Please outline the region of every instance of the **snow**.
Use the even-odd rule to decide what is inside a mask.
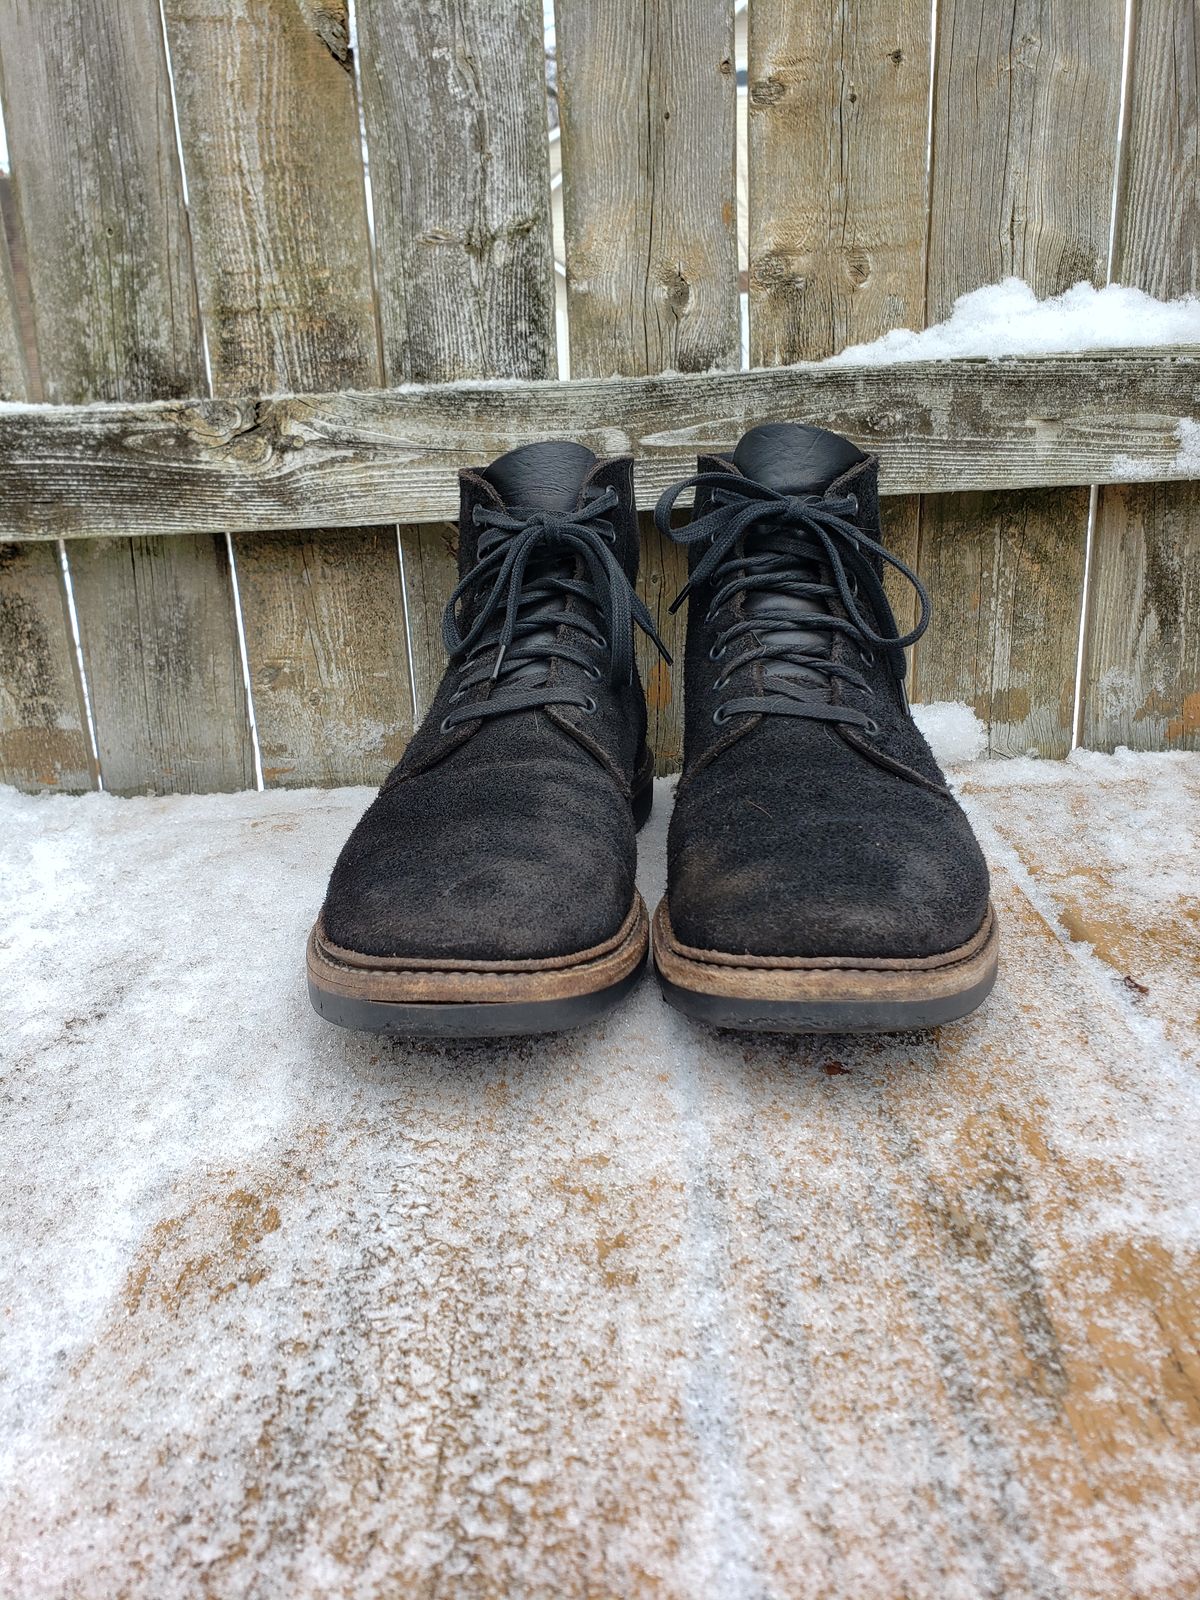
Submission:
[[[1191,1324],[1200,1283],[1200,1064],[1195,973],[1200,955],[1200,756],[1077,753],[1070,761],[977,762],[981,729],[966,706],[920,710],[991,858],[1005,950],[997,993],[970,1022],[909,1038],[797,1041],[709,1033],[664,1008],[649,980],[611,1019],[581,1034],[495,1046],[392,1045],[323,1027],[304,996],[302,946],[334,855],[369,796],[365,789],[126,800],[0,795],[0,980],[7,1182],[0,1189],[0,1594],[40,1597],[512,1595],[855,1596],[857,1600],[974,1600],[981,1594],[1153,1597],[1199,1591],[1193,1502],[1198,1435]],[[640,850],[646,898],[661,892],[670,786],[663,784]]]
[[[972,708],[960,702],[931,702],[913,707],[913,716],[939,763],[944,766],[955,766],[976,760],[984,754],[987,744],[987,729]]]
[[[1083,281],[1061,294],[1039,300],[1032,288],[1019,278],[1012,277],[958,297],[947,320],[920,331],[896,328],[873,342],[850,346],[821,364],[828,366],[882,365],[930,360],[1071,353],[1101,350],[1200,344],[1200,297],[1193,295],[1162,302],[1138,289],[1113,283],[1100,288]],[[1194,433],[1181,437],[1181,448],[1193,462],[1197,445]]]

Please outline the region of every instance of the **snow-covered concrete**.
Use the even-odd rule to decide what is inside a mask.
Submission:
[[[649,980],[611,1020],[578,1035],[492,1047],[396,1046],[323,1028],[303,993],[303,942],[336,849],[369,796],[355,790],[156,799],[0,797],[0,993],[5,1139],[0,1209],[0,1593],[17,1597],[600,1596],[976,1599],[983,1594],[1160,1597],[1200,1590],[1195,1520],[1200,1394],[1194,1315],[1200,1286],[1199,757],[1077,755],[1070,763],[970,763],[979,741],[971,713],[950,706],[926,715],[992,858],[1005,942],[1000,986],[974,1020],[910,1039],[788,1041],[705,1032],[665,1009]],[[668,785],[641,843],[646,898],[661,891]]]

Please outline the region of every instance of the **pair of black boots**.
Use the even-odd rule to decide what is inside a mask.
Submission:
[[[665,999],[688,1015],[716,1025],[800,1032],[891,1030],[929,1026],[965,1015],[984,999],[996,976],[997,934],[984,858],[906,704],[904,648],[925,630],[929,603],[918,578],[880,542],[877,463],[836,433],[783,423],[752,429],[730,457],[701,457],[698,474],[666,492],[656,512],[659,527],[689,548],[686,696],[685,757],[670,828],[668,893],[654,915],[653,956]],[[310,998],[331,1023],[410,1036],[484,1036],[563,1029],[595,1017],[632,988],[647,959],[650,919],[635,886],[636,830],[651,812],[653,768],[633,647],[635,625],[654,637],[653,622],[635,591],[639,544],[630,458],[599,459],[577,443],[525,445],[461,477],[460,580],[445,617],[450,666],[423,724],[340,854],[307,952]],[[888,563],[916,586],[922,615],[912,633],[900,636],[881,581]],[[670,509],[684,488],[696,488],[691,522],[671,529]]]

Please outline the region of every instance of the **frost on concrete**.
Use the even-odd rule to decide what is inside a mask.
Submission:
[[[0,979],[5,1127],[0,1368],[0,1593],[37,1597],[630,1596],[978,1600],[981,1595],[1162,1598],[1200,1589],[1194,1510],[1200,1399],[1194,1311],[1200,1286],[1200,1095],[1195,1048],[1200,889],[1193,839],[1200,816],[1200,758],[1079,755],[1070,762],[973,763],[969,713],[941,710],[929,720],[992,859],[1005,948],[999,989],[974,1020],[911,1038],[790,1040],[708,1033],[663,1008],[649,982],[608,1022],[574,1036],[493,1047],[393,1046],[323,1028],[303,994],[302,945],[334,854],[369,795],[364,790],[127,800],[0,797]],[[642,842],[644,889],[660,892],[669,787]]]
[[[1136,288],[1113,284],[1099,288],[1082,281],[1061,294],[1039,300],[1033,289],[1021,279],[1012,277],[958,297],[947,320],[923,330],[894,329],[871,343],[849,346],[823,365],[883,365],[901,362],[1050,354],[1200,344],[1200,295],[1162,302]],[[1181,456],[1186,461],[1196,444],[1181,436]]]

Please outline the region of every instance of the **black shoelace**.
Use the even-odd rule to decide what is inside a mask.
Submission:
[[[559,633],[566,626],[608,652],[608,679],[616,687],[633,681],[633,624],[637,624],[667,656],[647,607],[634,591],[614,549],[615,531],[606,516],[620,501],[611,486],[568,513],[475,506],[472,521],[480,530],[476,564],[454,589],[443,615],[443,633],[452,664],[459,664],[460,678],[441,728],[444,733],[461,723],[555,704],[576,706],[589,713],[598,709],[596,699],[576,684],[547,682],[555,659],[578,666],[589,680],[600,682],[603,676],[591,654]],[[547,669],[538,682],[529,682],[531,665]],[[488,697],[464,703],[473,691],[486,686]]]
[[[831,657],[833,636],[840,633],[856,642],[862,664],[871,665],[878,648],[899,680],[905,673],[904,647],[915,642],[929,625],[930,603],[924,586],[908,565],[856,526],[857,500],[851,495],[787,495],[732,473],[700,473],[672,486],[658,501],[654,519],[660,531],[683,545],[709,544],[671,608],[676,609],[692,591],[709,582],[714,586],[706,620],[715,624],[720,612],[744,595],[762,596],[752,614],[737,615],[718,634],[709,652],[713,661],[727,661],[714,687],[722,691],[740,670],[762,662],[758,693],[739,693],[721,702],[712,719],[720,725],[738,714],[775,714],[856,726],[873,735],[879,725],[862,710],[830,703],[829,695],[838,680],[869,694],[873,690],[863,674]],[[901,636],[872,558],[890,565],[912,583],[920,603],[920,619],[910,632]],[[700,516],[681,528],[670,528],[670,511],[681,492],[691,486],[710,490],[710,503]],[[770,606],[776,595],[815,603],[801,615]],[[805,678],[769,670],[784,665],[808,670]],[[812,633],[829,635],[828,647],[812,642]]]

